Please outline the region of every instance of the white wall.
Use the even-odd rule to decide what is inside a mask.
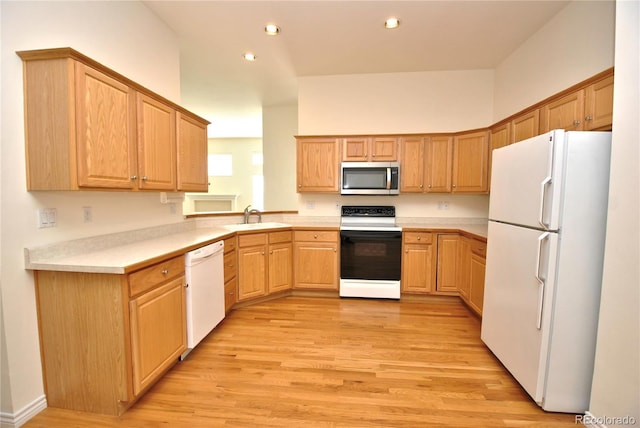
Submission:
[[[467,71],[445,71],[406,73],[342,75],[303,77],[299,79],[298,103],[299,107],[298,127],[300,135],[321,135],[371,133],[375,134],[396,133],[450,132],[487,126],[492,120],[494,70],[471,70]]]
[[[41,400],[43,391],[32,273],[24,270],[23,248],[87,236],[166,224],[183,221],[181,214],[171,214],[168,206],[160,204],[158,193],[94,192],[26,192],[22,82],[22,63],[14,51],[69,46],[116,70],[122,74],[177,103],[180,99],[178,43],[172,32],[140,2],[4,2],[0,4],[1,18],[1,164],[1,273],[2,337],[6,343],[0,355],[3,359],[2,364],[0,415],[3,421],[20,416],[35,401]],[[52,207],[58,210],[58,228],[37,229],[35,220],[37,207]],[[84,225],[81,214],[83,206],[93,206],[93,223]]]
[[[263,108],[263,139],[265,198],[265,210],[271,211],[298,210],[296,188],[296,147],[295,136],[298,132],[298,105],[288,105],[286,106],[273,106]]]
[[[590,408],[590,413],[601,421],[606,417],[635,417],[636,425],[640,425],[640,306],[640,233],[639,229],[640,209],[640,152],[639,148],[640,128],[638,121],[640,114],[640,32],[640,1],[618,1],[616,13],[616,45],[613,134],[609,204],[603,283],[595,365]]]
[[[614,42],[614,18],[615,2],[611,1],[573,1],[498,66],[495,71],[495,100],[493,120],[494,123],[596,74],[613,66]]]

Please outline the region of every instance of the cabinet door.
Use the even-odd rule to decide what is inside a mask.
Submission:
[[[454,141],[453,158],[453,169],[452,192],[479,193],[486,193],[487,189],[487,167],[488,145],[488,133],[484,131],[464,134],[455,137]]]
[[[85,187],[133,189],[137,184],[133,179],[137,174],[135,144],[135,93],[130,87],[100,72],[77,62],[75,66],[76,80],[76,110],[77,176],[78,186]]]
[[[338,243],[320,242],[296,242],[294,245],[294,288],[327,289],[338,290],[339,266]]]
[[[472,253],[470,263],[470,281],[469,304],[473,310],[474,310],[480,315],[482,315],[484,292],[486,262],[484,258]]]
[[[137,395],[153,382],[169,367],[173,364],[186,348],[186,324],[184,282],[184,277],[179,277],[162,286],[140,296],[130,302],[130,321],[133,363],[133,384],[134,394]]]
[[[434,253],[432,244],[406,244],[403,246],[402,271],[402,277],[401,286],[403,292],[418,293],[429,293],[433,291],[434,287]]]
[[[584,126],[584,130],[611,129],[612,122],[613,102],[613,93],[614,77],[610,76],[587,87],[586,92]]]
[[[458,258],[458,253],[459,235],[455,234],[440,234],[437,238],[437,269],[436,290],[439,292],[457,292]]]
[[[177,191],[200,192],[208,192],[208,152],[207,125],[180,113],[177,114]]]
[[[370,156],[369,150],[370,146],[370,139],[367,137],[350,137],[344,139],[342,143],[342,161],[368,161]]]
[[[424,170],[425,166],[424,155],[424,142],[425,138],[421,137],[407,137],[401,139],[400,147],[401,155],[400,182],[400,191],[406,193],[422,193],[424,189]]]
[[[298,192],[322,192],[337,193],[339,184],[339,146],[337,140],[333,138],[325,139],[302,139],[297,141],[297,188]]]
[[[164,190],[169,191],[176,190],[176,113],[173,108],[139,92],[137,96],[138,148],[138,185],[140,189],[151,190]]]
[[[471,244],[469,238],[460,235],[458,246],[458,265],[456,282],[457,290],[462,299],[468,303],[471,284],[470,282],[471,278],[470,274],[471,264]]]
[[[544,105],[541,109],[542,114],[541,123],[541,133],[545,133],[554,129],[563,129],[569,131],[579,131],[583,130],[584,94],[584,90],[580,90],[569,94],[557,100]]]
[[[290,242],[286,243],[273,244],[269,246],[268,276],[269,276],[268,289],[269,293],[271,293],[291,289],[293,284],[292,281],[292,259],[293,247]]]
[[[266,246],[255,246],[253,247],[239,248],[238,253],[238,301],[266,295],[267,289],[267,269]]]
[[[523,114],[512,120],[511,124],[510,139],[511,144],[527,139],[540,134],[539,123],[540,112],[538,108],[529,112]]]
[[[370,161],[397,161],[398,157],[398,137],[375,137],[371,139],[371,151]]]
[[[510,123],[505,123],[505,124],[491,129],[490,133],[489,142],[488,169],[488,188],[490,188],[491,178],[492,165],[492,161],[493,151],[502,147],[506,146],[510,144]]]
[[[430,137],[425,144],[425,158],[426,163],[425,168],[426,192],[451,192],[452,188],[452,159],[453,139],[448,136],[440,136],[436,137]]]

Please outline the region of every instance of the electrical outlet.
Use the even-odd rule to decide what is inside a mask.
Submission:
[[[439,201],[438,204],[438,210],[448,210],[449,208],[449,202],[447,201]]]
[[[54,208],[43,208],[37,210],[37,228],[47,228],[56,227],[57,223],[57,210]]]
[[[86,223],[92,222],[92,207],[88,206],[86,206],[82,208],[83,212],[83,221]]]

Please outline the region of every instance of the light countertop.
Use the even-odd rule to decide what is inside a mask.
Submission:
[[[262,230],[274,230],[282,228],[322,227],[339,228],[339,221],[313,220],[308,218],[277,222],[267,221],[261,225],[215,224],[205,221],[187,221],[181,224],[151,228],[138,231],[130,231],[81,239],[25,249],[25,269],[36,270],[117,274],[125,274],[170,257],[178,256],[192,250],[231,236],[236,232],[241,233],[256,232]],[[459,231],[486,239],[487,233],[486,222],[431,221],[427,219],[399,219],[398,225],[408,229],[419,228],[437,231]]]

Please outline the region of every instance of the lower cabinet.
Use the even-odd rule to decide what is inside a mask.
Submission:
[[[71,272],[35,271],[35,277],[38,318],[44,379],[48,406],[53,407],[119,416],[138,399],[144,391],[175,363],[186,348],[186,330],[184,272],[184,256],[178,256],[126,275]]]
[[[292,288],[291,268],[292,258],[292,231],[278,231],[278,232],[242,234],[238,236],[238,302],[265,296],[272,293]]]
[[[461,237],[460,243],[459,260],[460,267],[459,270],[458,291],[460,296],[474,312],[481,316],[483,305],[486,258],[486,242],[476,239]]]
[[[436,263],[436,252],[434,248],[433,239],[434,234],[429,232],[405,232],[403,235],[401,292],[408,293],[428,294],[435,290],[436,271],[435,267]]]
[[[315,289],[338,290],[339,280],[339,232],[333,231],[309,229],[310,230],[295,230],[294,235],[294,289]]]
[[[437,266],[436,291],[440,294],[458,294],[457,282],[459,269],[459,234],[437,234]]]
[[[237,276],[237,239],[235,235],[224,240],[224,257],[223,262],[224,268],[225,312],[228,313],[229,311],[237,301],[237,283],[238,285]]]

